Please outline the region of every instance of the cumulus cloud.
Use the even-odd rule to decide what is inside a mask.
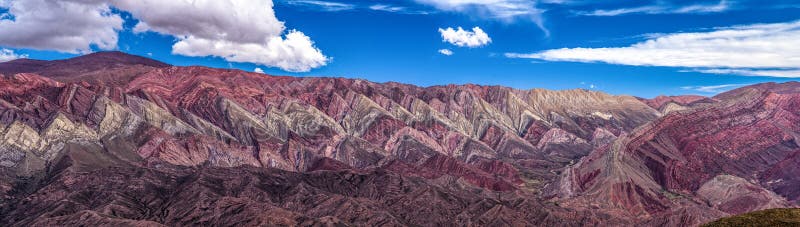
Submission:
[[[437,51],[439,52],[439,53],[443,55],[450,56],[454,54],[453,51],[452,51],[448,49],[441,49]]]
[[[326,65],[329,60],[303,32],[286,29],[283,22],[276,18],[271,0],[203,0],[181,1],[145,0],[3,0],[0,4],[6,5],[14,19],[0,19],[0,45],[14,47],[50,50],[73,53],[91,52],[93,46],[104,50],[117,48],[118,33],[122,28],[123,20],[120,15],[111,11],[111,7],[131,13],[139,22],[132,30],[138,33],[150,31],[175,37],[177,41],[173,46],[172,53],[187,56],[215,56],[234,62],[245,62],[280,68],[287,71],[302,72]]]
[[[484,46],[488,44],[492,41],[488,34],[484,32],[480,27],[474,27],[471,31],[465,30],[459,26],[456,30],[451,27],[444,29],[439,27],[439,31],[443,39],[443,41],[461,47],[468,47],[472,48]]]
[[[92,45],[102,50],[116,49],[118,40],[118,31],[122,29],[123,19],[117,14],[113,14],[108,4],[100,0],[19,0],[15,1],[5,0],[0,2],[0,7],[7,8],[9,12],[0,18],[0,45],[10,47],[43,50],[53,50],[70,53],[87,53],[92,51]]]
[[[606,10],[602,9],[584,12],[576,12],[580,15],[591,16],[615,16],[627,14],[686,14],[709,13],[723,12],[728,10],[732,7],[727,0],[723,0],[716,4],[699,4],[680,6],[665,4],[654,5],[637,7]]]
[[[295,30],[285,31],[284,23],[276,18],[272,1],[254,0],[196,0],[191,2],[183,1],[139,0],[117,0],[116,6],[128,12],[141,21],[136,27],[140,31],[150,31],[175,36],[179,41],[173,45],[172,53],[187,56],[213,56],[220,57],[232,62],[247,62],[276,67],[293,72],[304,72],[326,65],[329,60],[304,33]]]
[[[257,68],[254,69],[254,72],[263,74],[265,73],[263,69],[257,67]]]
[[[506,53],[506,57],[537,59],[548,61],[587,62],[599,62],[613,64],[640,66],[657,66],[691,68],[702,70],[706,72],[762,75],[781,76],[800,76],[795,74],[800,66],[800,21],[784,23],[759,24],[718,28],[705,32],[681,33],[659,35],[648,40],[625,47],[591,48],[568,48],[548,50],[530,54]]]
[[[284,28],[283,23],[276,18],[273,10],[271,1],[245,0],[216,0],[174,1],[148,0],[114,0],[114,6],[129,12],[140,21],[137,25],[139,31],[152,31],[164,34],[180,36],[192,36],[215,39],[224,39],[237,42],[260,42],[269,37],[280,36]]]
[[[27,58],[28,56],[23,54],[23,55],[16,54],[13,50],[7,49],[0,49],[0,62],[5,62],[21,58]]]
[[[451,12],[457,12],[472,15],[476,15],[484,18],[509,22],[517,20],[525,20],[533,22],[549,36],[549,32],[544,25],[542,14],[545,11],[536,7],[537,1],[529,0],[415,0],[416,2],[432,6],[439,10]]]
[[[308,36],[301,32],[293,30],[288,32],[284,38],[276,36],[270,38],[263,43],[242,43],[230,41],[222,39],[213,39],[190,36],[185,37],[173,45],[173,53],[176,54],[195,57],[210,56],[218,56],[232,62],[247,62],[276,67],[292,72],[306,72],[312,69],[326,65],[330,59],[322,54],[320,50],[313,46],[313,43]]]

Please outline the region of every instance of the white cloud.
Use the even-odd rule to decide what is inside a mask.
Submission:
[[[379,11],[380,11],[403,14],[429,14],[432,13],[427,11],[421,10],[417,10],[409,9],[408,7],[391,5],[387,4],[376,4],[368,7],[370,10]]]
[[[670,12],[674,13],[679,13],[683,14],[688,13],[713,13],[724,12],[731,9],[731,4],[727,0],[723,0],[716,4],[711,5],[705,4],[699,4],[680,7]]]
[[[800,78],[800,69],[695,69],[690,71],[712,74],[724,74],[731,75],[754,76],[776,77],[789,78]]]
[[[545,34],[549,36],[549,32],[544,25],[542,14],[544,11],[536,7],[537,1],[531,0],[415,0],[416,2],[432,6],[442,11],[457,12],[480,17],[508,22],[519,20],[525,20],[534,22]]]
[[[254,72],[263,74],[265,73],[263,69],[257,67],[257,68],[254,69]]]
[[[23,55],[16,54],[13,50],[7,49],[0,49],[0,62],[5,62],[21,58],[26,58],[29,56],[22,54]]]
[[[701,86],[685,86],[680,88],[686,90],[691,90],[706,93],[712,93],[714,94],[719,93],[736,88],[748,85],[746,84],[725,84],[721,85]]]
[[[642,42],[625,47],[591,48],[568,48],[548,50],[529,54],[507,53],[506,57],[537,59],[549,61],[585,62],[599,62],[613,64],[641,66],[656,66],[694,68],[700,68],[705,70],[720,69],[758,72],[763,75],[769,74],[790,76],[800,68],[800,21],[786,23],[760,24],[719,28],[706,32],[682,33],[661,35]]]
[[[569,0],[568,0],[541,0],[540,3],[549,4],[568,4],[573,2]]]
[[[478,27],[474,27],[471,32],[459,27],[456,30],[451,27],[445,29],[439,28],[439,31],[443,39],[443,41],[461,47],[469,47],[471,48],[484,46],[492,41],[490,37],[482,29]]]
[[[600,9],[587,12],[577,12],[578,15],[594,16],[615,16],[627,14],[686,14],[709,13],[723,12],[729,10],[731,7],[730,3],[726,0],[722,0],[717,4],[699,4],[683,6],[665,5],[665,4],[645,6],[629,8],[625,8],[606,10]]]
[[[291,30],[284,38],[280,37],[272,37],[263,43],[241,43],[218,39],[212,39],[189,36],[181,40],[173,45],[173,53],[188,56],[198,57],[207,56],[218,56],[232,62],[247,62],[276,67],[292,72],[306,72],[319,67],[326,65],[329,59],[322,54],[320,50],[313,46],[313,43],[308,36],[299,31]]]
[[[577,12],[577,14],[587,16],[616,16],[626,14],[640,13],[644,13],[655,14],[655,12],[664,12],[665,8],[658,6],[641,6],[643,7],[625,8],[606,10],[600,9],[588,12]]]
[[[303,72],[326,65],[329,60],[304,33],[292,30],[283,35],[286,30],[283,23],[276,18],[272,1],[254,0],[229,0],[225,1],[215,0],[175,1],[149,0],[116,0],[115,6],[127,11],[140,20],[139,29],[175,36],[179,41],[173,45],[172,53],[187,56],[217,56],[232,62],[246,62],[281,68],[286,71]]]
[[[7,15],[0,17],[0,45],[10,47],[43,50],[53,50],[70,53],[90,53],[93,45],[102,50],[116,49],[118,40],[118,31],[122,29],[123,20],[118,14],[112,14],[109,5],[100,0],[63,0],[59,1],[45,0],[19,0],[15,1],[5,0],[1,2],[3,7],[8,9],[8,14],[12,15],[14,19]]]
[[[110,7],[114,7],[131,13],[135,19],[141,21],[132,30],[137,33],[151,31],[176,37],[177,42],[173,46],[172,53],[187,56],[217,56],[233,62],[246,62],[280,68],[287,71],[302,72],[326,65],[330,59],[324,55],[304,33],[293,30],[287,32],[283,22],[276,18],[271,0],[203,0],[181,1],[146,0],[2,0],[1,4],[9,6],[9,12],[16,20],[0,19],[0,45],[12,47],[52,50],[73,53],[91,52],[93,46],[105,50],[117,48],[118,33],[122,26],[123,21],[119,14],[112,13]]]
[[[452,51],[448,49],[441,49],[437,51],[439,52],[439,53],[443,55],[450,56],[454,54],[453,51]]]
[[[312,7],[319,10],[332,12],[352,10],[356,8],[356,6],[352,4],[349,4],[337,2],[322,1],[314,0],[290,0],[286,3],[293,5],[308,7]]]
[[[395,6],[388,5],[384,4],[378,4],[368,7],[372,10],[380,11],[395,12],[400,12],[405,10],[405,7]]]

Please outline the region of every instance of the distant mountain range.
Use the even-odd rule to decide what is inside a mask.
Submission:
[[[732,215],[773,208],[798,207],[800,199],[800,83],[760,84],[737,89],[712,97],[692,96],[660,97],[648,99],[584,90],[521,90],[500,86],[454,85],[426,87],[341,78],[283,77],[233,70],[198,67],[179,67],[119,52],[101,52],[65,60],[47,61],[20,59],[0,65],[0,226],[122,225],[129,226],[237,225],[340,226],[563,226],[608,225],[694,226]]]

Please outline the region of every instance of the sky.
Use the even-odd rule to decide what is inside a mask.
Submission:
[[[392,81],[427,86],[453,84],[503,85],[521,89],[543,88],[560,90],[578,88],[644,97],[691,94],[708,96],[754,83],[791,81],[800,78],[800,3],[796,0],[525,0],[120,0],[0,0],[0,62],[19,58],[62,59],[99,51],[115,50],[148,57],[178,66],[198,65],[221,68],[231,68],[277,75],[348,77],[380,82]]]

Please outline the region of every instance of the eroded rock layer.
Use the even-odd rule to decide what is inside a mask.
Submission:
[[[23,59],[0,64],[0,195],[2,222],[11,225],[78,225],[82,224],[163,225],[438,225],[558,225],[617,224],[694,225],[730,214],[797,205],[800,154],[795,140],[800,100],[790,84],[748,87],[712,98],[690,97],[665,97],[649,100],[585,90],[521,90],[497,86],[455,85],[428,87],[338,78],[294,78],[201,67],[174,67],[148,59],[111,52],[52,62]]]

